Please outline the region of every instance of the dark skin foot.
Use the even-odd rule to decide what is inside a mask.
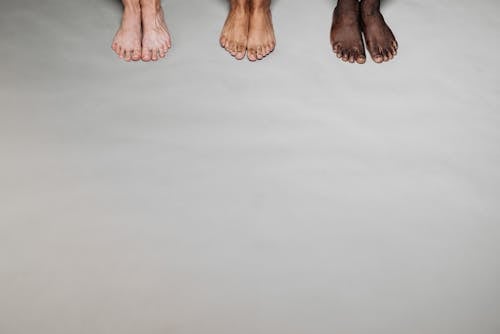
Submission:
[[[334,53],[336,53],[337,57],[346,62],[363,64],[366,60],[365,50],[362,37],[360,21],[360,6],[358,0],[339,0],[337,6],[334,11],[331,32],[331,42]]]
[[[373,60],[377,63],[385,62],[391,60],[397,54],[398,44],[394,35],[389,27],[386,23],[380,11],[380,0],[363,0],[360,5],[361,11],[361,18],[363,31],[365,38],[367,47]]]

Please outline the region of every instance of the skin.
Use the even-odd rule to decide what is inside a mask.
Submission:
[[[397,52],[398,44],[391,30],[385,21],[380,11],[380,0],[338,0],[338,4],[334,11],[333,20],[331,31],[331,42],[333,50],[337,57],[346,62],[362,64],[366,62],[366,57],[362,34],[364,34],[367,48],[373,60],[377,63],[381,63],[393,59]]]
[[[220,37],[220,43],[231,55],[240,60],[246,56],[251,61],[261,60],[273,51],[276,44],[273,26],[270,6],[272,0],[230,0],[230,9]]]
[[[164,58],[171,46],[171,40],[165,20],[163,11],[160,0],[122,0],[124,9],[121,24],[112,42],[112,48],[120,58],[126,61],[136,61],[141,60],[146,61],[156,61],[161,58]]]

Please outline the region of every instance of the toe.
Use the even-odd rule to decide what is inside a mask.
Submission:
[[[159,58],[164,58],[166,54],[166,53],[165,49],[161,48],[163,49],[159,49],[158,54]]]
[[[242,43],[238,43],[236,47],[236,51],[238,54],[244,52],[245,48],[245,47]]]
[[[247,55],[248,59],[251,61],[255,61],[256,59],[256,54],[255,49],[252,48],[248,50]]]
[[[133,50],[127,50],[125,53],[125,59],[127,62],[131,61],[131,57],[132,57]]]
[[[235,58],[239,60],[243,59],[245,55],[245,46],[241,43],[237,45],[236,51]]]
[[[245,53],[243,50],[242,52],[238,52],[235,56],[235,57],[237,60],[241,60],[245,57]]]
[[[392,60],[394,57],[394,55],[391,49],[392,48],[389,48],[385,51],[387,51],[387,54],[390,60]]]
[[[343,50],[342,53],[342,59],[345,63],[347,61],[349,57],[349,54],[348,50]]]
[[[357,54],[357,51],[355,50],[351,50],[349,54],[349,63],[354,63],[355,58]]]
[[[236,53],[236,45],[232,40],[229,44],[229,47],[228,48],[230,53],[234,56]]]
[[[335,43],[334,45],[333,43],[333,49],[334,53],[338,54],[340,49],[340,45],[339,43]]]
[[[389,56],[387,50],[385,49],[383,49],[382,53],[384,61],[385,62],[389,60]]]
[[[364,54],[360,53],[361,54],[358,54],[356,58],[356,62],[359,64],[364,64],[366,61],[366,56]]]
[[[377,63],[382,63],[384,60],[384,58],[382,54],[380,49],[376,48],[371,52],[373,60]]]
[[[151,59],[154,61],[157,61],[158,59],[158,51],[157,49],[153,49],[152,51],[152,55]]]
[[[272,44],[268,44],[266,47],[266,54],[270,54],[273,50]]]
[[[151,50],[146,48],[145,47],[142,51],[142,60],[147,62],[151,60]]]
[[[257,59],[261,60],[262,58],[263,60],[264,54],[262,47],[263,46],[259,46],[257,49]]]
[[[135,49],[133,52],[132,56],[132,60],[137,61],[141,59],[141,50],[139,49]]]

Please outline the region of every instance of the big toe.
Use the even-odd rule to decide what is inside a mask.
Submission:
[[[250,48],[247,53],[247,56],[250,61],[256,61],[257,59],[256,50],[252,48]]]
[[[360,53],[359,53],[356,58],[356,62],[359,64],[364,64],[366,61],[366,56],[364,54]]]
[[[152,56],[152,50],[145,48],[143,48],[142,53],[142,57],[141,55],[142,60],[147,62],[151,60]]]
[[[141,59],[141,52],[140,48],[136,48],[135,50],[134,48],[132,55],[132,59],[133,61],[137,61]]]
[[[371,49],[370,53],[374,62],[378,63],[382,63],[384,60],[384,54],[383,56],[382,51],[379,47],[375,47]]]

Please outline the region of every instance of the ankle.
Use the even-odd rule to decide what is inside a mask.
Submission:
[[[251,13],[256,12],[270,12],[270,8],[271,2],[266,0],[260,1],[254,1],[256,0],[248,2],[251,4],[249,5]]]
[[[236,4],[231,4],[230,8],[230,12],[234,13],[243,14],[248,14],[250,10],[249,6],[246,4],[242,4],[238,3]]]
[[[359,1],[357,0],[339,0],[337,4],[336,9],[350,11],[358,11],[359,7]]]
[[[124,3],[123,9],[124,13],[137,14],[141,12],[141,7],[139,3],[126,3],[125,5]]]
[[[255,15],[255,14],[259,15],[266,14],[264,15],[269,15],[271,12],[271,10],[269,6],[264,6],[262,7],[259,6],[255,7],[250,7],[249,13],[251,14],[249,15]]]
[[[152,15],[160,13],[162,10],[161,3],[160,1],[149,4],[142,4],[141,7],[141,11],[146,14],[148,15]]]
[[[378,0],[362,0],[360,4],[361,10],[362,15],[366,15],[371,16],[379,13],[380,11],[380,1]]]

